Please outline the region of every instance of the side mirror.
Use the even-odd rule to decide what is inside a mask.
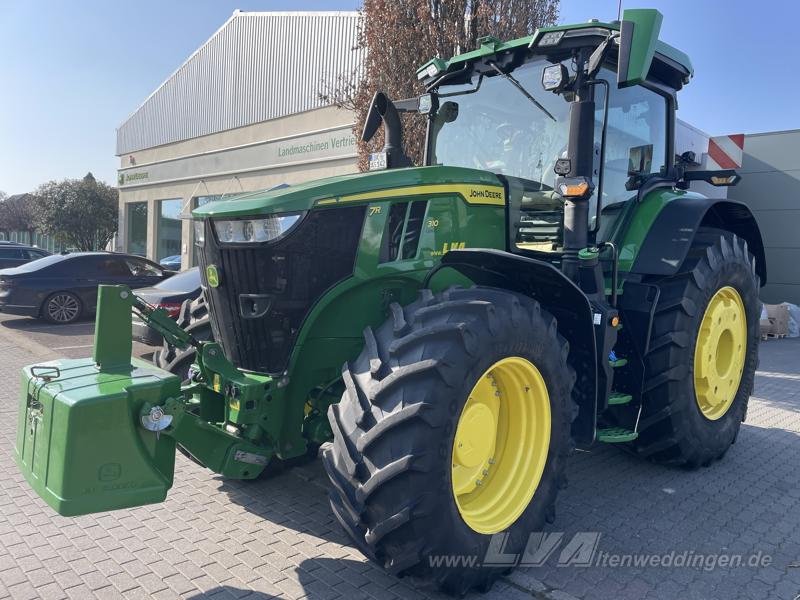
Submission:
[[[642,83],[646,78],[651,66],[663,17],[660,12],[654,9],[628,9],[623,12],[623,19],[620,24],[617,82],[619,87],[626,87]]]
[[[627,173],[629,177],[625,184],[625,190],[630,191],[638,189],[644,180],[652,171],[652,166],[653,144],[631,147],[629,150],[629,156]]]
[[[639,177],[652,173],[652,167],[653,145],[649,144],[629,148],[628,176],[635,177]]]

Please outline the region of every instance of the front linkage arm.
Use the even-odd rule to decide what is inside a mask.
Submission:
[[[153,306],[149,304],[132,292],[131,297],[132,308],[141,319],[149,326],[160,334],[161,334],[168,344],[172,345],[182,350],[192,346],[199,349],[202,343],[183,329],[171,318],[165,310]]]

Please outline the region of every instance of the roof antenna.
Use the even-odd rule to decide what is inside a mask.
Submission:
[[[618,10],[617,21],[620,21],[621,19],[622,4],[622,0],[618,0]]]

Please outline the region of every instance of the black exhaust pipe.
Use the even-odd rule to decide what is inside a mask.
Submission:
[[[411,166],[411,161],[404,152],[402,145],[402,124],[396,107],[386,94],[382,92],[376,92],[372,100],[365,122],[361,138],[364,143],[371,140],[381,123],[383,123],[385,140],[383,151],[386,155],[387,168],[397,168]]]

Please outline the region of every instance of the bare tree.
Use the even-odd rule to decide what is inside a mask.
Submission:
[[[447,58],[476,48],[478,38],[489,35],[505,40],[527,36],[538,27],[554,24],[558,17],[559,0],[364,0],[357,50],[366,50],[366,58],[357,78],[341,77],[334,91],[322,96],[340,105],[356,111],[356,133],[358,137],[374,92],[383,90],[393,99],[413,97],[424,91],[415,74],[417,68],[433,57]],[[407,155],[417,164],[421,164],[424,140],[424,122],[413,115],[403,116],[404,144]],[[382,147],[383,139],[380,133],[368,144],[359,143],[359,168],[366,169],[368,153]]]

